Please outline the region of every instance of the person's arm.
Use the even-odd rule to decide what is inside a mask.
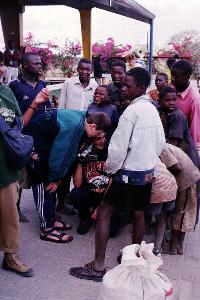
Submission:
[[[178,144],[182,141],[178,138],[168,138],[166,139],[168,143],[174,145],[174,146],[178,146]]]
[[[67,85],[67,79],[63,84],[63,86],[62,86],[59,98],[59,103],[58,108],[64,109],[66,108],[67,92],[67,87],[68,83]]]
[[[112,136],[109,146],[108,151],[108,158],[106,163],[107,165],[107,172],[113,174],[115,174],[122,166],[129,150],[129,145],[133,130],[135,125],[136,119],[136,115],[132,113],[131,119],[126,117],[127,111],[126,109],[126,114],[121,116],[119,123],[117,128]]]
[[[191,135],[198,149],[200,146],[200,122],[199,118],[200,114],[200,99],[194,99],[194,100],[190,109],[189,113],[188,124]]]
[[[174,165],[173,165],[167,169],[173,174],[177,174],[176,173],[182,170],[182,168],[180,164],[178,163]]]
[[[52,182],[47,186],[46,190],[50,192],[51,193],[55,192],[60,184],[61,182],[61,180],[56,181],[58,182]]]
[[[81,187],[81,186],[83,182],[83,168],[81,164],[79,163],[78,162],[77,167],[75,173],[73,177],[73,181],[74,187],[78,188]]]
[[[166,137],[167,142],[175,146],[178,146],[179,148],[180,142],[181,144],[184,139],[184,135],[185,129],[187,126],[187,121],[183,113],[178,110],[177,111],[170,114],[168,114],[168,128],[167,132]]]
[[[4,75],[3,74],[5,73],[5,67],[4,66],[0,66],[0,77]]]
[[[37,110],[40,104],[48,101],[49,96],[49,92],[48,89],[44,88],[43,88],[38,94],[29,107],[25,113],[24,113],[23,117],[24,127],[29,123],[32,117]]]
[[[174,175],[182,169],[182,167],[178,160],[178,159],[172,151],[171,152],[167,143],[163,150],[160,156],[161,161],[165,164],[166,168]]]

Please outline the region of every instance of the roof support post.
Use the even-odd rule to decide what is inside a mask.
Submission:
[[[91,9],[86,9],[88,10],[79,10],[80,14],[81,28],[82,36],[83,54],[84,58],[92,59],[91,58]]]
[[[15,43],[15,47],[19,47],[23,45],[23,17],[22,13],[24,12],[24,7],[21,0],[5,0],[0,6],[0,14],[3,33],[5,45],[6,46],[9,39],[12,39]]]
[[[153,20],[151,20],[150,27],[150,40],[149,55],[149,68],[150,78],[152,78],[152,72],[153,56]]]

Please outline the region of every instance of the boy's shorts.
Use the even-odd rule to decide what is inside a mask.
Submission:
[[[150,206],[149,210],[149,214],[154,215],[158,215],[162,212],[169,212],[173,210],[175,206],[175,200],[172,200],[172,201],[161,203],[151,203]]]
[[[145,185],[132,185],[124,183],[120,183],[113,180],[113,181],[109,187],[103,199],[106,203],[119,209],[124,207],[128,205],[128,209],[131,211],[141,211],[148,212],[149,209],[151,193],[152,183],[149,183]]]

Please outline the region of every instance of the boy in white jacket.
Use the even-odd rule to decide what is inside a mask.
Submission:
[[[95,244],[95,260],[83,267],[73,268],[70,269],[70,274],[79,278],[97,281],[101,281],[105,273],[104,262],[106,249],[109,236],[110,218],[115,207],[124,203],[125,194],[130,198],[130,209],[133,215],[133,230],[132,243],[141,243],[144,235],[144,213],[148,211],[151,194],[152,180],[156,163],[165,144],[165,137],[163,127],[158,113],[155,107],[149,101],[145,94],[150,81],[150,77],[148,71],[142,68],[138,67],[128,71],[124,82],[123,93],[133,102],[129,105],[120,118],[118,126],[113,135],[109,144],[107,164],[108,171],[112,177],[112,181],[97,212],[97,222]]]

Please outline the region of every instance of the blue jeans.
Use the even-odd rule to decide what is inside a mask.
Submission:
[[[81,220],[90,219],[91,215],[90,208],[91,207],[95,209],[99,204],[102,198],[102,195],[91,191],[91,190],[86,187],[81,187],[79,188],[73,188],[71,192],[71,200],[75,209],[78,211],[79,216]]]
[[[103,194],[99,194],[92,191],[86,187],[81,187],[79,188],[74,188],[71,192],[71,200],[75,209],[78,211],[79,216],[81,220],[87,220],[85,219],[91,220],[91,216],[90,207],[94,208],[95,209],[100,203],[102,199]],[[118,210],[117,209],[113,209],[110,222],[110,237],[114,237],[118,231],[120,223],[120,219],[119,217]]]

